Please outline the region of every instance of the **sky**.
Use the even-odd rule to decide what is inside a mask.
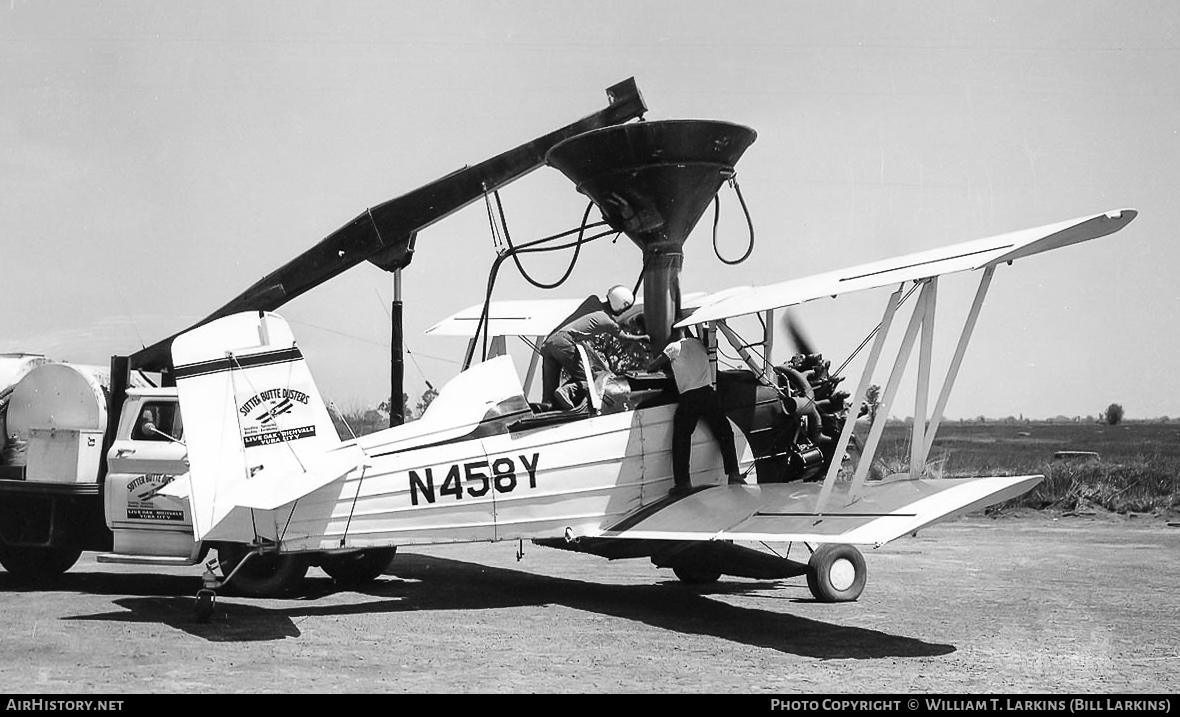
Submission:
[[[1173,368],[1180,317],[1180,245],[1172,237],[1180,221],[1180,5],[1169,1],[893,2],[505,1],[353,2],[91,2],[8,0],[0,11],[0,350],[99,365],[185,328],[367,209],[466,165],[478,162],[605,107],[605,88],[634,76],[649,108],[647,119],[720,119],[750,126],[759,135],[736,168],[755,229],[752,258],[733,267],[717,260],[707,219],[687,239],[681,285],[685,293],[761,284],[1124,207],[1137,208],[1139,217],[1118,234],[999,267],[947,412],[949,417],[1094,416],[1116,401],[1131,419],[1180,415],[1180,373]],[[325,396],[343,410],[374,406],[388,395],[391,275],[365,263],[283,307]],[[412,405],[428,383],[438,388],[458,372],[465,341],[423,335],[439,319],[482,300],[494,249],[485,206],[478,202],[420,233],[414,262],[403,272],[407,388]],[[577,227],[587,202],[555,169],[541,168],[501,192],[509,227],[517,243]],[[838,365],[878,322],[887,291],[807,303],[794,313],[813,343]],[[626,239],[589,245],[566,284],[545,297],[580,298],[639,276],[640,251]],[[947,276],[940,285],[934,371],[947,364],[977,278]],[[722,188],[719,249],[728,258],[744,252],[749,234],[731,189]],[[495,298],[520,299],[540,296],[514,272],[504,271]],[[554,280],[569,262],[569,254],[525,261],[538,278]],[[787,359],[791,347],[780,337],[774,359]]]

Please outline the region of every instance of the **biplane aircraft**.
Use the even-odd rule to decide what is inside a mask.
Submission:
[[[579,306],[576,300],[491,301],[452,316],[430,330],[436,335],[487,336],[492,349],[445,385],[421,419],[372,434],[340,441],[294,337],[280,316],[260,310],[229,315],[178,336],[171,345],[192,473],[163,492],[189,495],[197,540],[250,545],[260,558],[320,551],[385,551],[404,545],[518,540],[615,559],[645,557],[688,582],[709,582],[726,575],[771,579],[804,576],[818,601],[855,601],[865,585],[865,562],[856,546],[878,546],[948,518],[1018,496],[1043,479],[1037,475],[934,479],[924,472],[935,434],[997,266],[1116,232],[1137,216],[1133,209],[1117,210],[763,287],[743,287],[713,294],[679,294],[680,246],[754,134],[723,122],[642,122],[594,131],[587,147],[584,134],[555,146],[548,158],[593,198],[612,228],[625,232],[645,249],[643,318],[657,348],[676,326],[693,328],[713,350],[721,339],[731,342],[747,364],[742,369],[716,370],[718,391],[735,432],[746,485],[727,485],[719,451],[703,425],[693,437],[691,494],[672,497],[671,427],[677,401],[673,381],[661,374],[613,371],[584,350],[587,400],[570,411],[553,411],[528,400],[536,358],[523,381],[506,346],[507,337],[543,337]],[[820,383],[799,383],[799,374],[833,383],[823,367],[776,366],[770,361],[775,311],[818,298],[896,286],[888,296],[854,393],[819,395]],[[943,275],[977,271],[981,278],[937,400],[929,407],[936,291]],[[879,478],[868,471],[915,343],[919,346],[910,472]],[[856,419],[909,285],[917,295],[874,422]],[[804,543],[812,552],[806,564],[740,544]],[[754,343],[739,337],[730,322],[745,315],[760,315],[766,334]],[[693,157],[678,155],[684,145],[695,147]],[[813,406],[828,401],[824,416]]]

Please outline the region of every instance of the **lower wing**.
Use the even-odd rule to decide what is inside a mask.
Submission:
[[[1044,479],[1041,475],[1001,477],[922,479],[900,477],[870,482],[861,489],[855,499],[847,500],[847,484],[838,485],[823,512],[816,511],[821,483],[707,487],[681,498],[669,498],[643,507],[590,538],[662,540],[705,540],[834,543],[879,546],[930,525],[1022,495]]]

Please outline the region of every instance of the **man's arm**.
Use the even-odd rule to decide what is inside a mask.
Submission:
[[[611,324],[607,327],[614,335],[623,340],[635,342],[644,341],[649,341],[650,337],[646,334],[634,334],[629,332],[624,326],[630,326],[629,322],[626,324],[611,316]]]
[[[665,354],[661,353],[652,360],[646,367],[646,371],[651,372],[661,371],[666,367],[670,366],[670,358]]]

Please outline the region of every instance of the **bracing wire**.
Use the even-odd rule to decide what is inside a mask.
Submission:
[[[860,344],[845,360],[836,371],[831,373],[832,376],[840,376],[843,371],[859,352],[865,348],[881,329],[882,324],[879,322],[869,333]],[[920,281],[914,285],[898,302],[899,309],[906,301],[921,285]]]
[[[328,401],[327,405],[336,415],[345,426],[354,440],[358,437],[348,421],[345,415],[341,412],[333,401]]]
[[[279,426],[278,420],[268,407],[265,412],[275,427],[279,440],[288,450],[302,470],[306,472],[307,468]],[[232,383],[238,374],[245,381],[248,389],[257,395],[258,391],[245,373],[246,369],[241,364],[236,354],[227,351],[227,357],[232,363],[236,370],[230,372],[231,392],[233,388]],[[297,499],[279,535],[280,541],[288,528],[298,504]],[[255,512],[251,509],[250,513],[256,539],[260,538],[254,516]],[[235,411],[235,418],[238,424],[239,436],[242,435],[241,416],[240,411]],[[294,363],[288,365],[287,387],[290,388],[291,378],[290,373],[293,369]],[[250,471],[248,466],[243,466],[244,470]]]
[[[352,500],[345,526],[340,538],[340,546],[343,547],[346,545],[347,536],[349,532],[352,520],[354,516],[363,482],[365,478],[365,470],[367,466],[362,464],[360,467],[361,473],[358,478],[357,487]]]

